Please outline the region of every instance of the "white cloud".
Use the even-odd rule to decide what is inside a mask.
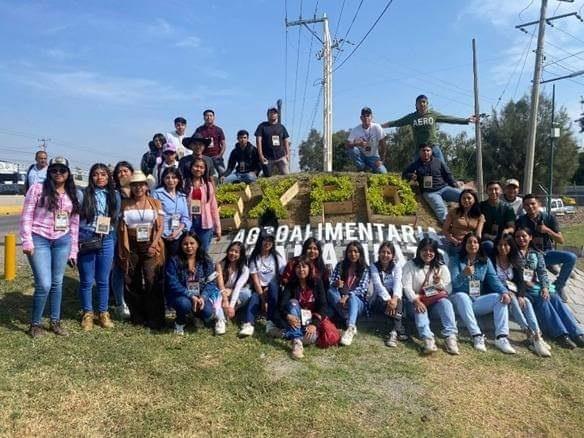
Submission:
[[[178,41],[175,45],[176,47],[195,48],[199,48],[201,45],[201,40],[199,37],[193,36],[189,36],[180,41]]]

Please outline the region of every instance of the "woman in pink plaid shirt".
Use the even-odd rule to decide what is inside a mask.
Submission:
[[[62,284],[66,263],[75,264],[78,250],[79,208],[74,180],[69,168],[69,161],[61,156],[51,160],[47,172],[48,176],[44,183],[38,183],[31,186],[26,195],[20,221],[20,235],[24,252],[27,256],[33,272],[35,283],[31,323],[29,333],[31,337],[36,338],[44,334],[41,322],[47,298],[50,298],[50,330],[60,336],[68,336],[67,332],[60,324],[61,310]]]

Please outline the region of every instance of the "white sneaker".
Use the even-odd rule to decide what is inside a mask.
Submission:
[[[277,338],[281,336],[281,330],[271,321],[267,321],[266,324],[266,334],[271,337]]]
[[[385,341],[386,346],[391,347],[397,347],[398,341],[398,336],[396,331],[394,330],[393,329],[390,333],[389,338]]]
[[[181,324],[175,323],[175,325],[174,334],[177,335],[183,336],[185,333],[184,328],[185,330],[185,324]]]
[[[551,357],[551,353],[548,348],[547,349],[544,342],[540,337],[536,338],[534,337],[531,344],[529,345],[529,349],[536,353],[538,356],[543,357]]]
[[[293,359],[300,359],[304,358],[303,349],[303,344],[301,339],[296,339],[292,341],[292,350],[291,354]]]
[[[504,353],[509,354],[515,354],[516,350],[511,346],[507,337],[502,337],[495,340],[495,345],[498,349]]]
[[[353,340],[353,337],[357,334],[357,330],[355,326],[349,326],[345,331],[342,336],[340,342],[340,344],[346,346],[350,346]]]
[[[254,332],[254,326],[250,323],[244,323],[242,326],[242,327],[238,334],[242,337],[252,336]]]
[[[487,351],[485,343],[485,339],[484,335],[481,334],[473,337],[473,344],[475,349],[482,352],[486,352]]]
[[[130,316],[130,312],[129,308],[125,302],[121,305],[116,307],[116,312],[120,318],[125,319],[129,319],[131,315]]]
[[[214,331],[215,331],[215,335],[221,335],[225,334],[226,330],[226,323],[224,319],[220,319],[216,321]]]
[[[455,355],[460,355],[459,350],[457,342],[457,338],[456,335],[452,334],[447,337],[445,343],[446,347],[446,351],[450,354]]]
[[[424,344],[423,353],[428,355],[433,353],[437,351],[437,348],[434,337],[427,337],[429,338],[424,338]]]

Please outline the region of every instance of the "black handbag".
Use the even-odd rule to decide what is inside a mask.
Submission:
[[[95,235],[90,238],[85,240],[79,241],[79,249],[78,254],[81,255],[94,251],[101,249],[103,245],[103,235]]]

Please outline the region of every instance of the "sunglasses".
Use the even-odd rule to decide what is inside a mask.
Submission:
[[[51,168],[50,173],[53,174],[64,174],[68,173],[68,169],[64,167],[53,167],[55,168]]]

